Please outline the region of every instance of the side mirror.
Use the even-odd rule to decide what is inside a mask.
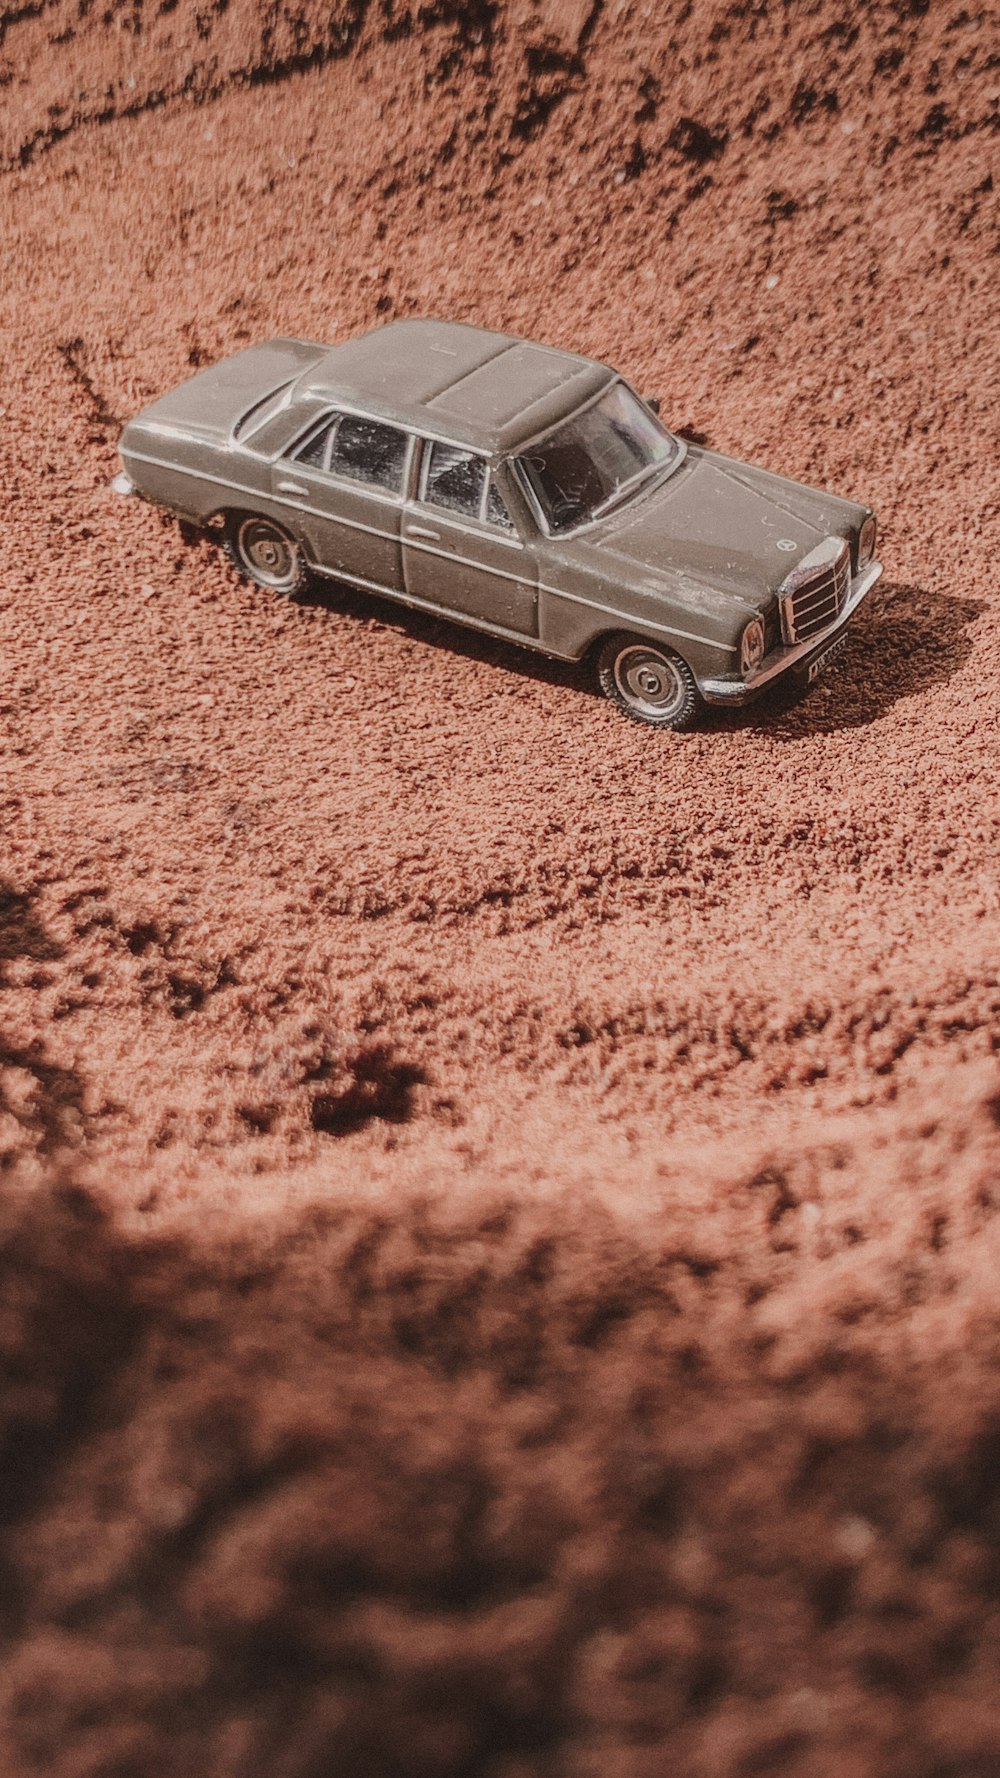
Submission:
[[[655,396],[645,397],[645,405],[655,414],[659,415],[661,406],[660,399]]]

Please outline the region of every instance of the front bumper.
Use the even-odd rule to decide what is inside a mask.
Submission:
[[[700,684],[701,694],[707,703],[718,705],[739,705],[750,702],[771,683],[788,673],[807,673],[811,663],[821,655],[844,629],[883,572],[882,564],[873,559],[852,578],[849,597],[835,621],[824,630],[800,643],[789,646],[780,645],[766,657],[756,672],[747,678],[705,679]]]

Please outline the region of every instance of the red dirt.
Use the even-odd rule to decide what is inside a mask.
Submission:
[[[991,15],[955,4],[605,6],[273,7],[43,4],[0,15],[0,472],[3,476],[0,1118],[12,1300],[0,1336],[19,1380],[7,1416],[4,1770],[64,1778],[326,1774],[743,1778],[969,1778],[999,1774],[998,1017],[998,245],[992,178],[1000,77]],[[519,331],[611,359],[720,448],[873,502],[887,574],[820,689],[674,738],[632,728],[571,671],[349,593],[289,604],[238,583],[212,546],[107,491],[121,422],[192,367],[276,330],[335,340],[391,315],[426,312]]]

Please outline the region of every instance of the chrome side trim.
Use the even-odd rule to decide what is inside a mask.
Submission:
[[[580,657],[564,654],[550,648],[534,633],[509,629],[494,622],[475,618],[455,607],[440,605],[366,579],[314,564],[314,571],[327,578],[370,591],[415,608],[449,618],[461,624],[531,646],[555,659],[572,661]],[[558,594],[590,609],[607,613],[622,622],[622,614],[609,607],[599,605],[570,594]],[[643,630],[655,630],[665,635],[686,636],[687,632],[677,631],[644,619]],[[720,652],[736,653],[736,649],[715,642],[711,645]],[[554,590],[540,585],[539,592]],[[533,586],[530,581],[521,581],[522,585]],[[699,637],[689,636],[690,640],[701,641]]]
[[[493,575],[498,578],[535,589],[537,584],[533,579],[515,574],[503,569],[463,555],[437,547],[433,544],[418,539],[411,533],[403,532],[399,540],[402,545],[456,564]]]
[[[389,535],[363,523],[339,518],[333,520],[330,515],[318,509],[303,507],[301,503],[280,500],[268,489],[264,490],[234,481],[217,473],[198,470],[130,448],[128,454],[137,461],[144,462],[156,467],[244,495],[256,500],[269,500],[297,511],[309,510],[330,522],[348,524],[382,537]],[[359,482],[352,482],[345,479],[343,483],[338,483],[394,508],[401,509],[405,502],[404,495],[395,495]]]
[[[501,532],[498,528],[486,526],[485,522],[480,528],[475,529],[456,520],[447,510],[429,503],[413,501],[406,503],[420,516],[433,522],[450,525],[463,535],[472,538],[481,538],[491,544],[495,543],[522,552],[525,546],[517,537]],[[453,552],[438,552],[454,559],[469,562],[471,558],[461,557]],[[473,566],[483,566],[473,561]]]
[[[619,627],[627,631],[631,625],[635,626],[635,633],[640,634],[647,630],[654,630],[658,633],[692,641],[726,654],[734,655],[738,653],[738,645],[729,645],[712,638],[703,636],[660,623],[646,617],[630,620],[621,610],[582,596],[539,582],[538,590],[616,619]]]
[[[177,465],[141,452],[133,451],[129,454],[137,460],[187,476],[256,500],[267,500],[290,511],[309,514],[330,525],[341,525],[390,542],[400,541],[394,532],[385,533],[379,527],[340,515],[335,516],[300,499],[288,499],[273,491],[256,489],[221,476]],[[336,483],[399,510],[418,504],[357,482],[345,481]],[[523,551],[524,546],[516,536],[509,536],[494,529],[475,531],[464,525],[458,525],[463,534],[471,537],[484,536],[486,541],[499,544],[512,550]],[[433,554],[475,568],[484,568],[484,563],[453,551],[431,550]],[[489,567],[498,576],[534,586],[534,580]]]
[[[851,618],[884,571],[882,564],[873,560],[853,578],[848,601],[836,620],[823,631],[793,646],[780,648],[772,652],[758,673],[744,680],[704,679],[699,686],[704,696],[716,701],[739,700],[754,692],[795,666],[797,662],[814,653],[821,652],[824,644],[832,640]]]
[[[358,577],[314,564],[315,571],[329,578],[360,587],[435,613],[451,617],[455,621],[517,640],[524,640],[528,633],[509,630],[493,622],[473,618],[457,607],[439,605]],[[716,649],[719,653],[736,654],[738,648],[654,622],[645,618],[641,620],[642,632],[653,630],[660,634],[691,640]],[[616,609],[538,582],[537,590],[615,618],[620,625],[628,621]],[[489,569],[499,577],[516,581],[520,584],[533,589],[535,582]],[[573,660],[579,657],[554,652],[541,643],[535,644],[554,659]],[[440,555],[445,552],[430,549],[429,553]]]
[[[536,632],[512,630],[491,621],[475,618],[453,606],[443,606],[417,597],[407,592],[388,588],[381,584],[339,571],[314,565],[314,572],[337,582],[372,592],[417,610],[448,618],[466,627],[473,627],[491,635],[496,635],[543,653],[554,659],[568,660],[572,658],[554,653],[541,642]],[[524,585],[532,587],[533,583],[525,581]]]
[[[179,467],[174,463],[137,451],[130,451],[134,459],[258,500],[267,500],[292,512],[307,512],[329,523],[340,524],[363,531],[384,541],[402,543],[403,539],[357,520],[332,517],[323,511],[204,471]],[[429,545],[413,542],[409,547],[424,549],[447,560],[485,571],[537,590],[616,619],[620,627],[627,628],[630,620],[616,608],[548,584],[502,570],[452,552],[439,550]],[[734,656],[738,646],[723,644],[716,639],[643,618],[642,629],[693,642]],[[502,543],[513,549],[524,549],[518,539],[497,535],[490,531],[490,541]],[[392,597],[400,597],[395,591],[370,582],[351,582]],[[429,610],[443,611],[459,621],[473,622],[451,607],[426,606]],[[316,569],[334,579],[352,580],[349,575],[313,564]],[[404,503],[398,499],[376,493],[372,496],[401,509]],[[499,634],[520,636],[522,632],[508,632],[495,625]],[[570,659],[575,657],[554,654],[553,658]],[[488,629],[495,626],[475,625]]]

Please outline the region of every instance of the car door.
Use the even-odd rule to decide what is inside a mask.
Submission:
[[[328,412],[272,466],[272,496],[290,527],[303,540],[315,566],[353,582],[398,593],[403,591],[401,519],[413,440],[406,431],[370,417],[346,412]]]
[[[537,636],[537,566],[533,550],[521,540],[485,456],[463,446],[426,439],[422,441],[417,495],[406,503],[403,518],[403,568],[406,593],[410,597],[504,631]]]

